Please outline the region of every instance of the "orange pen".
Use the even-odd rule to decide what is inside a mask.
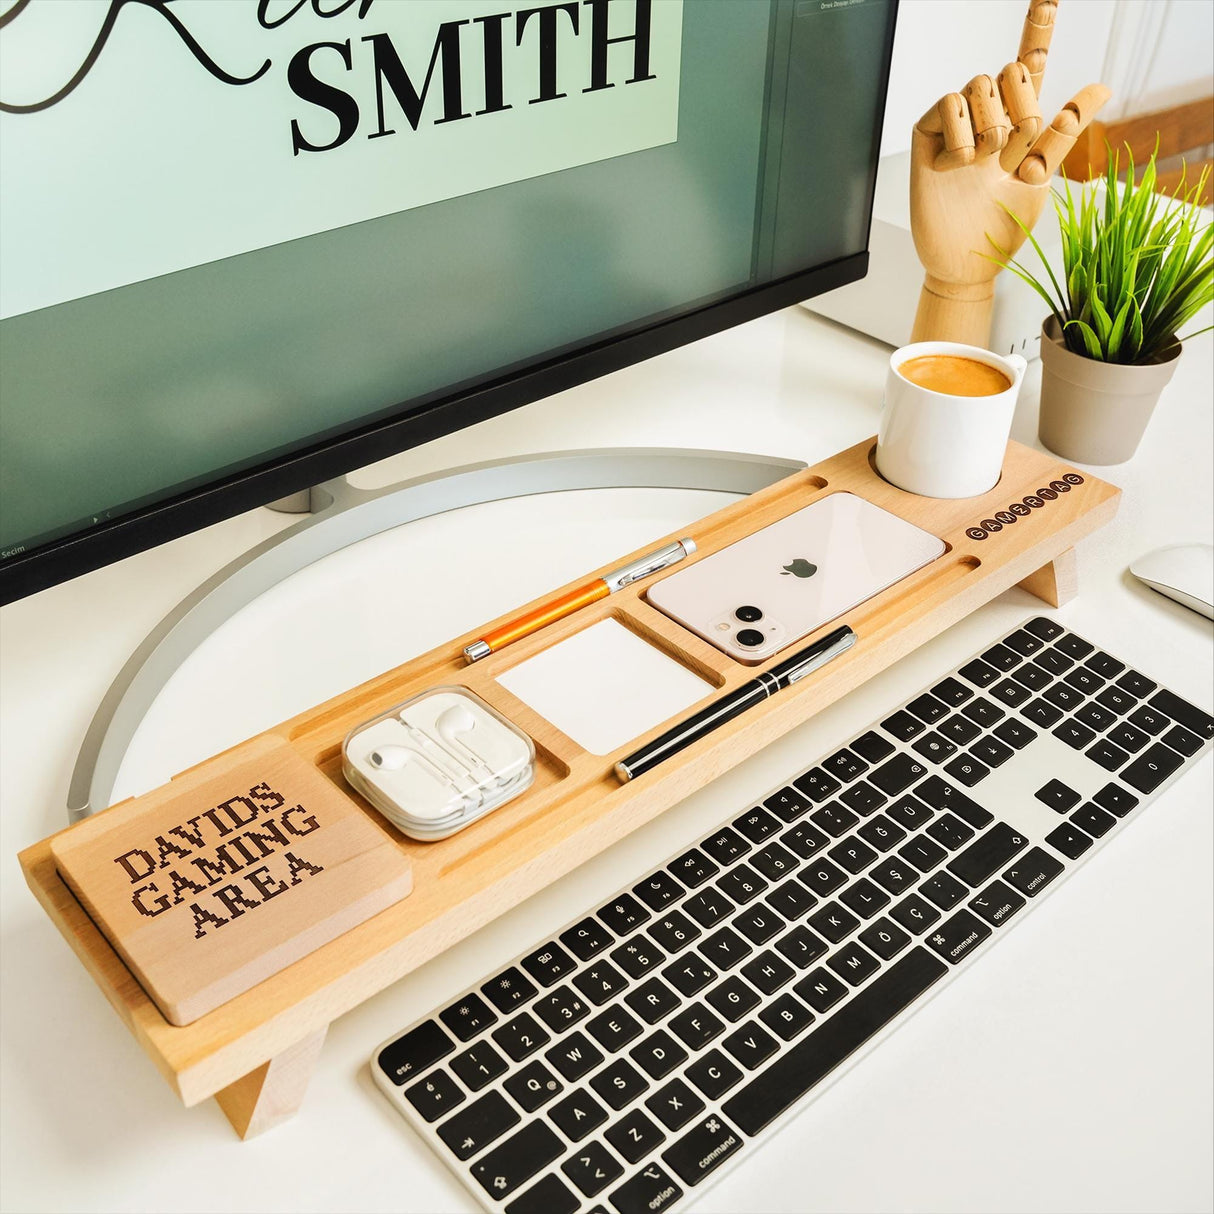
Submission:
[[[683,538],[616,570],[554,598],[502,626],[487,633],[480,639],[466,646],[463,651],[468,662],[474,662],[580,609],[645,577],[669,567],[696,551],[696,544],[689,538]]]

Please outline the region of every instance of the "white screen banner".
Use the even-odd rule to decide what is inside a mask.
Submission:
[[[576,0],[511,4],[506,0],[30,0],[0,0],[0,316],[9,316],[377,217],[673,142],[677,139],[682,0]]]

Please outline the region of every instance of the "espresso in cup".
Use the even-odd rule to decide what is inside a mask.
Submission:
[[[1013,382],[1002,370],[984,362],[950,354],[931,354],[912,358],[901,363],[897,368],[898,373],[910,382],[930,391],[952,396],[993,396],[1007,391]]]

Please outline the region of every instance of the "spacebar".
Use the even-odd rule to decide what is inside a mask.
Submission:
[[[822,1078],[948,972],[948,966],[919,945],[818,1028],[723,1104],[723,1111],[745,1134],[755,1135],[817,1084]]]

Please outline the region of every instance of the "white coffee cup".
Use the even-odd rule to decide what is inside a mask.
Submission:
[[[953,342],[919,342],[897,349],[890,357],[883,412],[876,449],[876,468],[886,480],[909,492],[926,497],[955,499],[979,496],[996,486],[1000,477],[1018,394],[1028,364],[1018,355],[1001,356],[981,348]],[[932,355],[950,355],[983,363],[1001,371],[1009,380],[1009,388],[997,394],[977,396],[951,395],[927,389],[903,377],[898,369],[909,360]]]

